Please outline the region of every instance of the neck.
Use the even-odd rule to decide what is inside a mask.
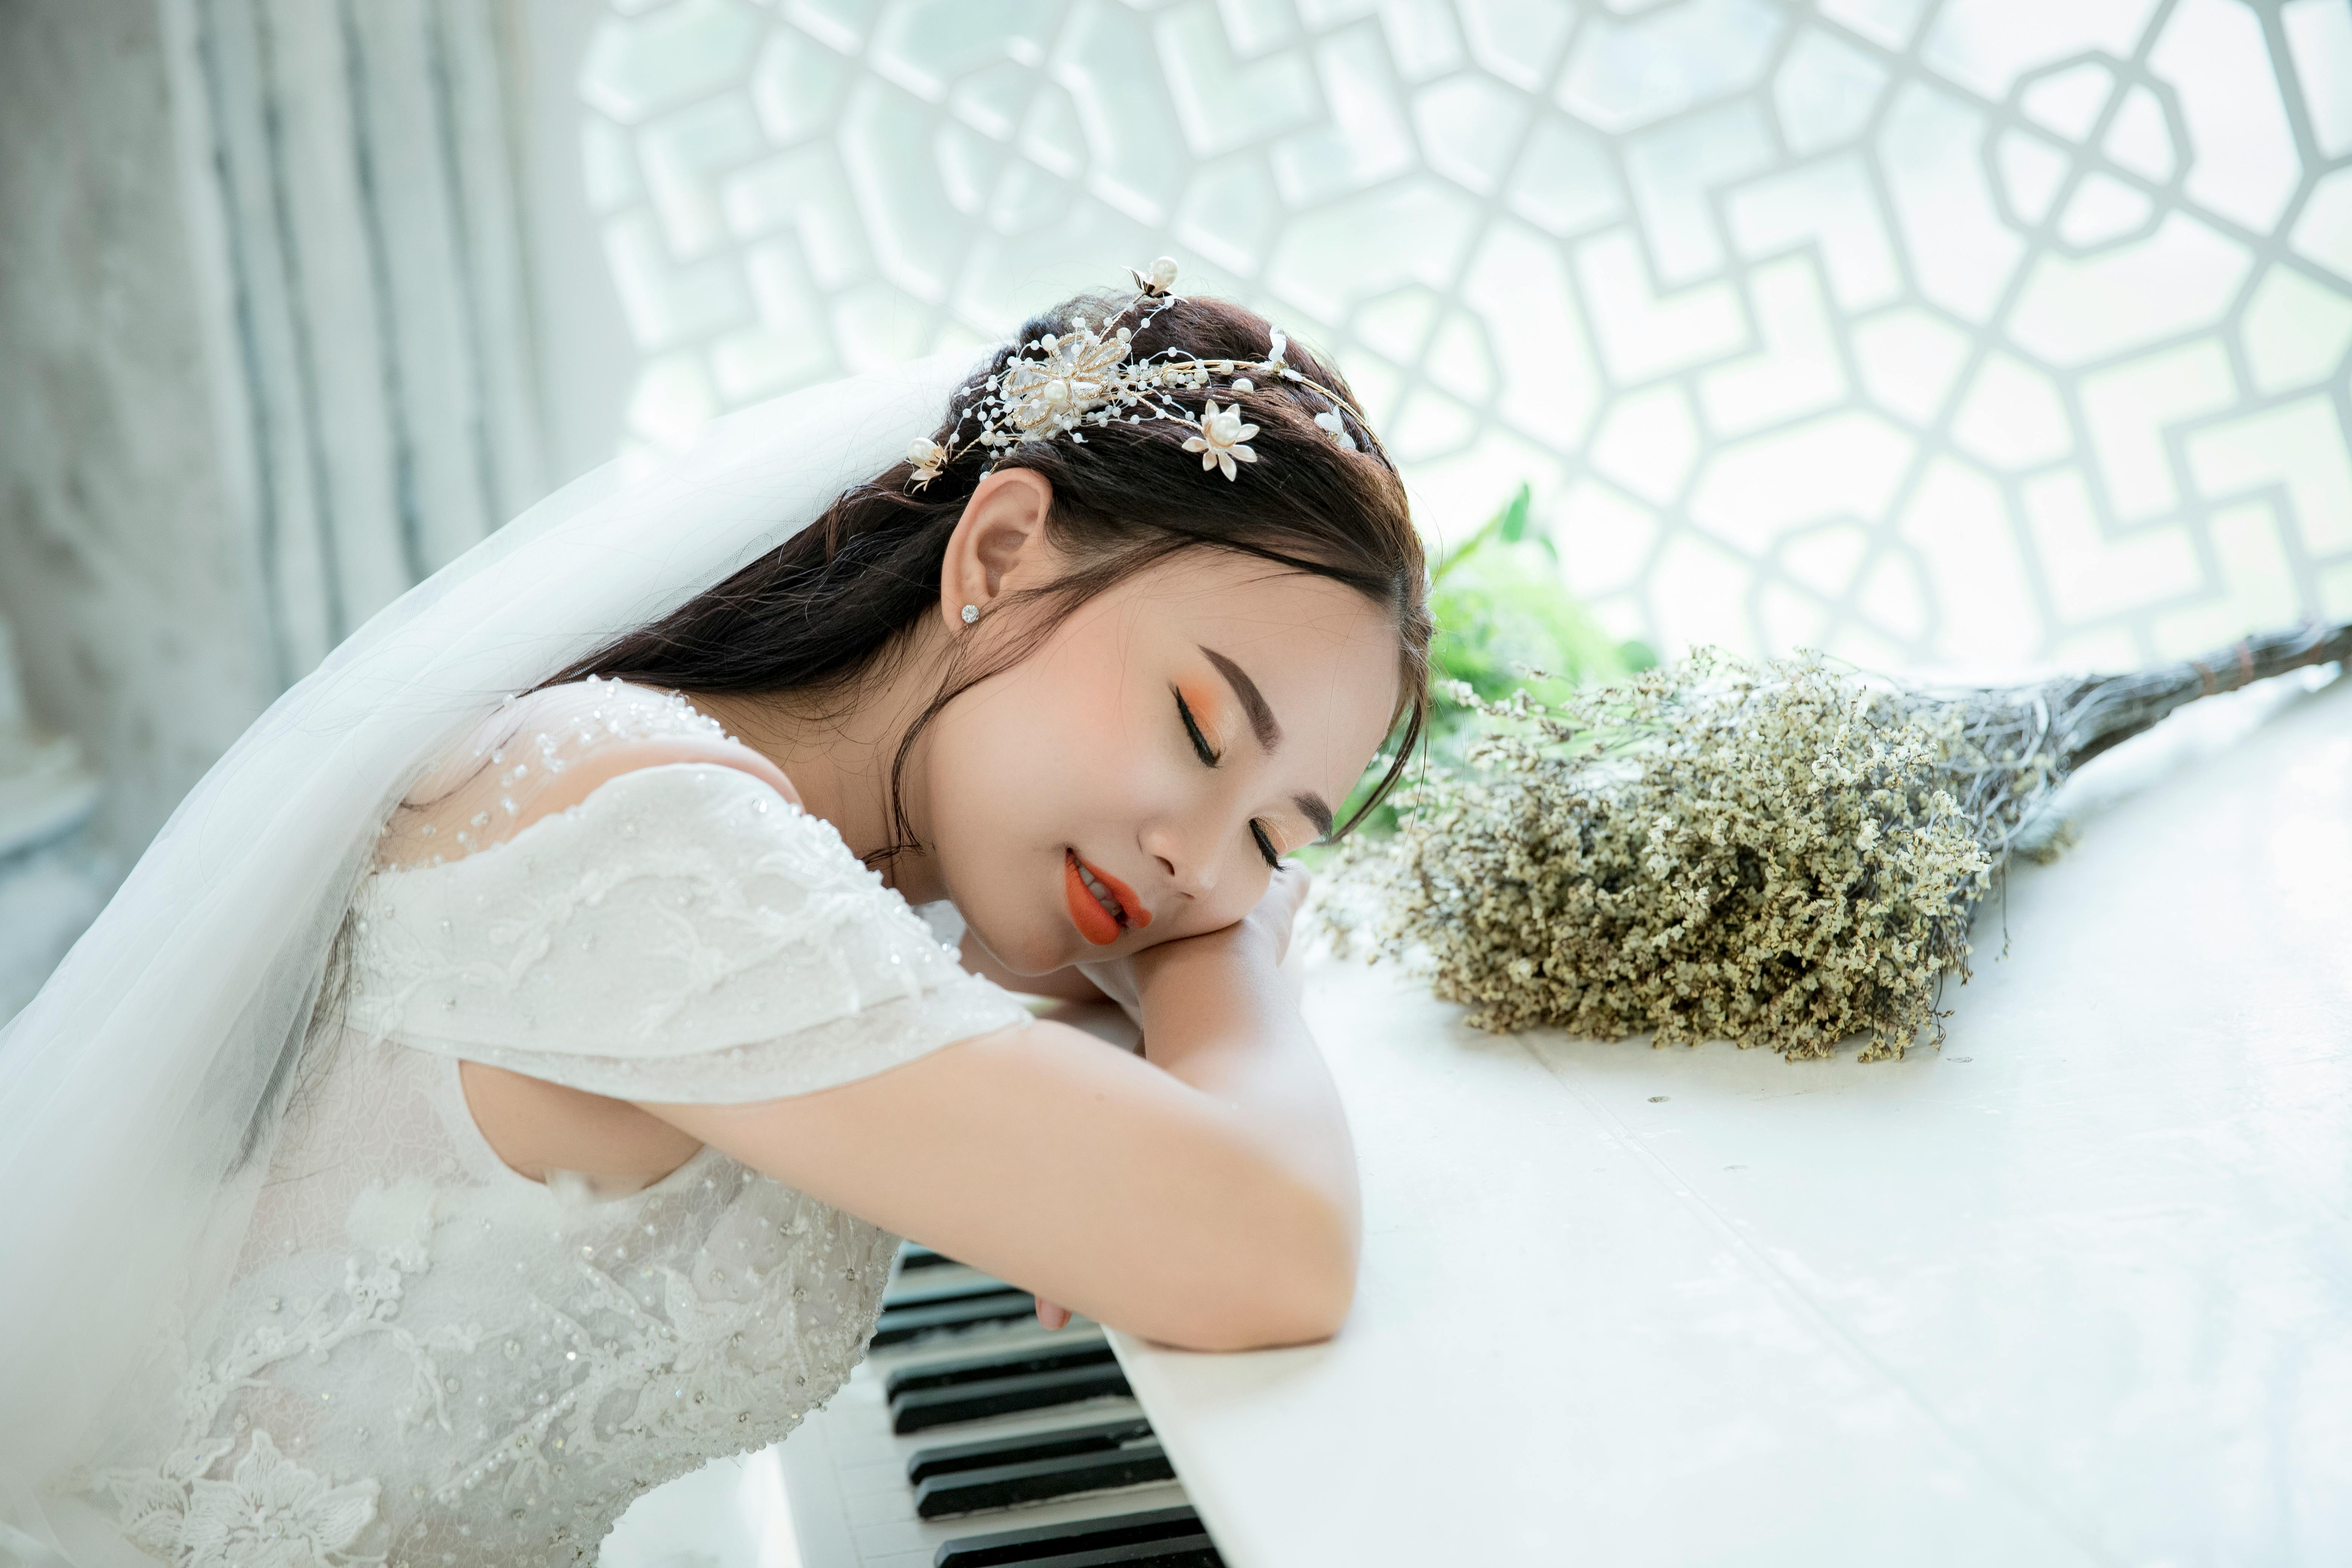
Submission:
[[[905,735],[936,693],[946,660],[948,637],[928,618],[881,653],[870,672],[845,691],[819,695],[793,690],[761,693],[682,693],[697,708],[719,721],[729,734],[772,761],[791,779],[806,810],[834,825],[853,854],[866,860],[901,840],[891,805],[890,773]],[[919,742],[907,769],[905,805],[915,845],[878,866],[887,883],[918,904],[947,896],[927,846],[927,809],[920,780],[923,749]]]

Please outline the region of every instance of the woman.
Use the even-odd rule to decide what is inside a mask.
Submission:
[[[911,1237],[1107,1323],[1202,1350],[1296,1342],[1333,1332],[1351,1295],[1358,1211],[1344,1121],[1278,971],[1304,879],[1283,853],[1345,828],[1334,813],[1386,735],[1418,731],[1428,634],[1422,559],[1397,478],[1336,374],[1241,309],[1171,296],[1166,262],[1130,300],[1081,297],[1038,319],[924,417],[905,461],[844,490],[826,475],[907,440],[904,382],[872,378],[794,399],[636,492],[560,499],[382,616],[262,721],[192,797],[92,934],[0,1043],[0,1171],[55,1194],[11,1215],[0,1330],[6,1334],[5,1545],[74,1563],[580,1563],[640,1491],[716,1457],[772,1443],[840,1384],[871,1332],[897,1236]],[[1143,1027],[1140,1058],[1031,1014],[1006,990],[1117,998]],[[966,926],[961,968],[913,904]]]

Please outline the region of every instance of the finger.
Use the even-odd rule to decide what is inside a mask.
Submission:
[[[1036,1315],[1042,1327],[1049,1331],[1059,1331],[1070,1321],[1073,1314],[1066,1309],[1042,1297],[1035,1298]]]

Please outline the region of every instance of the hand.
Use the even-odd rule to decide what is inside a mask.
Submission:
[[[1234,925],[1194,936],[1155,944],[1129,956],[1075,965],[1140,1027],[1142,979],[1160,956],[1190,942],[1239,938],[1269,942],[1276,965],[1286,967],[1295,921],[1311,887],[1312,875],[1298,862],[1285,860],[1275,870],[1267,889],[1256,905]]]
[[[1276,964],[1287,963],[1296,921],[1307,900],[1312,882],[1312,874],[1297,861],[1284,860],[1276,869],[1265,894],[1243,922],[1261,924],[1274,939]]]

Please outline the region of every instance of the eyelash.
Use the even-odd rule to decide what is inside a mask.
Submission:
[[[1179,715],[1197,755],[1204,766],[1213,768],[1219,765],[1222,758],[1209,744],[1181,692],[1177,690],[1174,694]],[[1280,857],[1260,822],[1253,820],[1248,825],[1251,835],[1262,857],[1271,869],[1279,869]]]

